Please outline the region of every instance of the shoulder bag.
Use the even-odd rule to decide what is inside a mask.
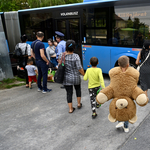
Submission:
[[[137,67],[137,72],[138,70],[139,72],[141,67],[148,58],[150,54],[150,52],[149,52],[146,58],[143,62],[142,64]]]
[[[61,83],[62,84],[64,79],[65,67],[65,53],[63,53],[61,58],[60,65],[59,63],[58,69],[55,74],[54,79],[55,82],[57,83]]]

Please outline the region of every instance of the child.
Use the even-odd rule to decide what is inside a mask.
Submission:
[[[58,45],[57,41],[53,41],[55,47],[55,51],[57,46]],[[57,52],[57,51],[54,52],[58,53]]]
[[[121,56],[118,60],[118,64],[120,67],[123,73],[124,72],[125,72],[129,66],[129,58],[126,56]],[[123,127],[124,131],[125,132],[129,132],[129,130],[128,126],[129,122],[127,121],[123,122],[119,122],[116,126],[116,128],[118,128]]]
[[[55,52],[57,55],[58,51],[57,46],[58,45],[57,41],[54,40],[53,43],[55,47]]]
[[[53,64],[54,68],[56,68],[57,70],[58,66],[58,63],[56,58],[55,47],[53,44],[53,43],[52,39],[48,39],[48,45],[49,45],[46,49],[47,56],[50,62]]]
[[[88,80],[87,79],[89,80],[88,84],[88,88],[90,96],[91,103],[92,113],[93,111],[92,117],[93,119],[96,118],[97,114],[96,113],[96,108],[99,108],[100,105],[96,102],[96,98],[97,92],[100,88],[100,86],[103,88],[105,88],[104,79],[103,80],[102,70],[99,68],[97,68],[98,63],[98,59],[96,57],[92,57],[90,60],[90,65],[91,63],[92,67],[87,69],[85,74],[84,76],[84,80]]]
[[[29,85],[29,89],[33,89],[32,88],[31,84],[32,80],[37,83],[36,74],[38,74],[37,68],[33,65],[33,60],[32,59],[28,59],[27,64],[25,67],[27,69],[28,77]]]

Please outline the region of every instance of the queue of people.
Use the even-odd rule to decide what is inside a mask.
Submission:
[[[42,91],[42,93],[46,93],[52,90],[47,88],[47,80],[48,66],[50,62],[54,65],[55,69],[57,69],[63,53],[64,53],[65,57],[65,70],[63,84],[64,89],[65,87],[67,97],[67,101],[69,109],[69,113],[73,113],[75,111],[75,107],[73,107],[72,101],[73,91],[73,87],[75,88],[77,100],[77,108],[80,109],[82,108],[81,97],[81,80],[80,75],[84,76],[83,80],[88,80],[88,87],[92,112],[92,118],[94,119],[97,117],[96,108],[99,108],[100,106],[96,101],[96,96],[100,89],[106,88],[103,77],[102,70],[96,66],[98,65],[98,58],[94,57],[90,59],[91,68],[87,69],[85,74],[84,72],[79,55],[74,53],[75,47],[75,40],[67,40],[67,42],[64,41],[64,34],[60,32],[56,31],[56,41],[51,40],[53,39],[48,39],[48,43],[49,45],[46,49],[42,41],[44,38],[44,33],[40,31],[36,35],[37,39],[31,44],[31,53],[30,50],[30,45],[26,44],[27,39],[26,35],[21,36],[22,43],[19,43],[17,46],[21,47],[23,53],[24,63],[24,68],[26,72],[26,87],[32,88],[31,84],[32,80],[37,83],[38,91]],[[143,49],[138,55],[136,62],[137,65],[139,65],[141,59],[140,79],[142,89],[148,97],[147,92],[150,87],[150,82],[149,77],[150,73],[148,68],[150,64],[150,43],[144,43]],[[129,67],[129,57],[125,56],[118,59],[119,64],[123,72]],[[128,125],[128,121],[124,122],[119,122],[116,128],[123,127],[125,132],[129,132]],[[37,68],[33,66],[33,62],[31,59],[31,55],[35,60]],[[125,60],[127,62],[125,67],[121,66],[121,61]],[[41,80],[43,77],[43,84],[41,84]],[[36,74],[38,74],[38,79],[36,79]]]

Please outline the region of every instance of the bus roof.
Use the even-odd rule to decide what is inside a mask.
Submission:
[[[85,0],[88,2],[79,3],[69,4],[61,5],[53,6],[43,7],[30,9],[18,10],[18,12],[32,11],[36,10],[40,10],[54,8],[68,7],[72,6],[76,6],[90,4],[95,4],[100,3],[111,2],[120,1],[118,0]]]

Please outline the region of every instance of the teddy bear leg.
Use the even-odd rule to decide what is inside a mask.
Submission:
[[[109,121],[112,122],[116,122],[116,119],[111,116],[111,114],[109,114],[108,117]]]
[[[137,120],[137,115],[136,115],[131,119],[129,119],[129,122],[132,124],[136,122]]]

